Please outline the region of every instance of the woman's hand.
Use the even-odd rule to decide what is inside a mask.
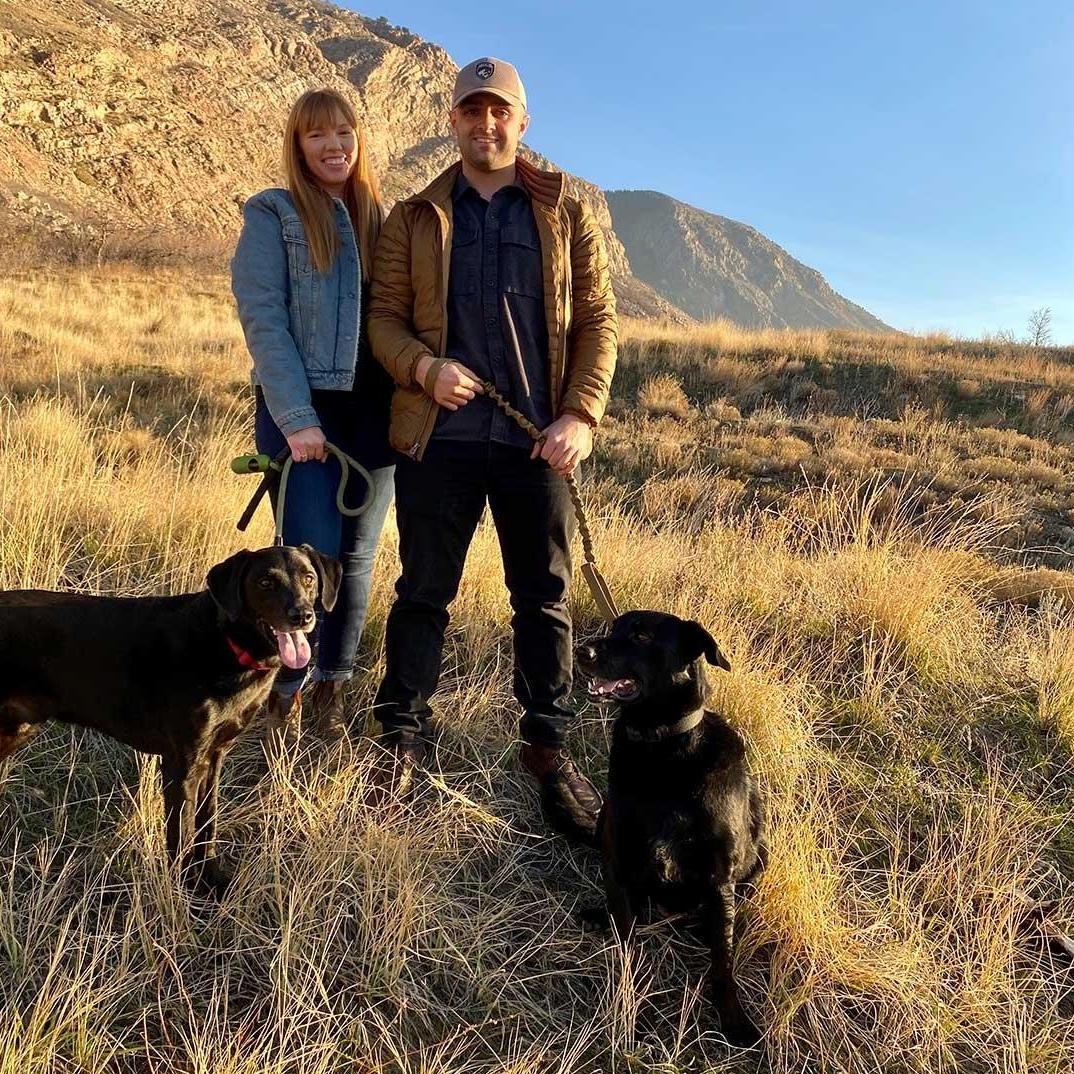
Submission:
[[[451,360],[442,365],[433,384],[432,397],[437,404],[449,410],[454,411],[465,405],[474,398],[475,394],[482,393],[483,389],[476,374],[461,363]],[[419,384],[424,385],[425,378],[434,359],[430,357],[423,357],[418,364],[415,378]]]
[[[326,439],[320,426],[311,426],[299,430],[286,437],[292,458],[296,462],[302,462],[314,460],[324,462],[328,456],[325,447]]]

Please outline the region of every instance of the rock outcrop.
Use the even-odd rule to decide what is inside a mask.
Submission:
[[[124,235],[150,236],[177,252],[228,248],[237,233],[242,203],[251,192],[280,181],[280,135],[290,103],[305,89],[323,84],[347,91],[359,109],[387,203],[420,188],[456,157],[445,119],[457,66],[443,49],[387,22],[314,0],[42,0],[32,5],[0,0],[0,219],[18,221],[36,233],[83,241],[91,250],[124,246]],[[571,190],[588,201],[605,233],[620,309],[627,314],[691,321],[677,295],[681,289],[694,316],[720,312],[746,323],[763,323],[748,303],[704,300],[708,275],[691,291],[665,285],[659,262],[683,245],[679,235],[657,236],[651,248],[624,249],[603,190],[571,175]],[[752,282],[758,308],[766,301],[767,279]],[[837,323],[818,300],[814,324]],[[711,276],[717,294],[729,294],[728,285]]]

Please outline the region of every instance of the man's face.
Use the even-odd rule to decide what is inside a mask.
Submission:
[[[450,114],[450,122],[464,161],[481,171],[492,171],[507,167],[514,163],[519,143],[529,124],[529,115],[519,106],[508,103],[489,93],[476,93],[463,100]]]

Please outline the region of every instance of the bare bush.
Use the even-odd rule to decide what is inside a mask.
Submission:
[[[1027,324],[1028,333],[1027,338],[1027,343],[1032,346],[1049,346],[1052,341],[1052,310],[1048,307],[1039,307],[1030,314]]]

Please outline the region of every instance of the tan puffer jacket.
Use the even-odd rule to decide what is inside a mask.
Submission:
[[[392,446],[412,458],[421,459],[435,424],[438,406],[413,380],[416,364],[422,356],[445,357],[447,333],[446,312],[452,224],[452,190],[462,163],[455,163],[418,194],[395,205],[382,229],[375,256],[368,328],[373,353],[395,380],[389,437]],[[551,395],[555,414],[574,413],[596,427],[605,411],[617,354],[617,318],[603,236],[588,206],[565,194],[565,178],[561,173],[545,172],[520,159],[516,162],[517,178],[530,194],[543,255],[545,304],[550,356]]]

